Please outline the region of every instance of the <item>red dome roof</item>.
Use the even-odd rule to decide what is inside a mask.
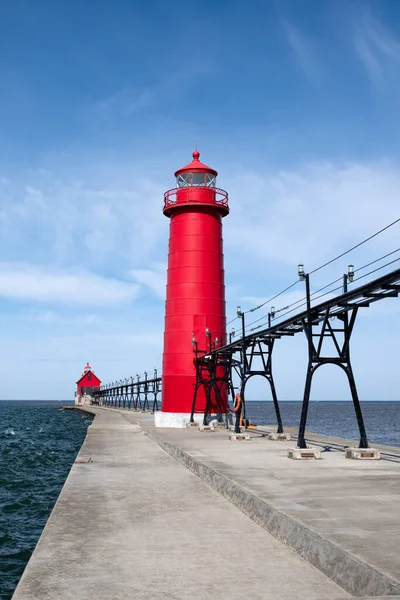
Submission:
[[[199,161],[200,153],[196,150],[192,153],[193,161],[175,172],[175,177],[185,172],[206,172],[212,174],[216,177],[218,175],[217,171],[209,167],[203,163]]]

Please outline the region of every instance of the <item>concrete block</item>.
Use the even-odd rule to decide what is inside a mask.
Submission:
[[[235,425],[230,425],[229,430],[234,432],[235,430]],[[241,426],[240,429],[241,432],[245,431],[245,427]]]
[[[291,435],[288,433],[271,433],[268,435],[268,439],[274,441],[287,441],[291,440]]]
[[[363,448],[349,447],[345,449],[345,457],[350,459],[365,460],[380,460],[380,452],[378,449],[368,448]]]
[[[215,431],[214,427],[209,425],[199,425],[198,427],[198,431],[202,432],[207,431]]]
[[[317,449],[313,448],[290,448],[288,451],[288,458],[296,460],[304,460],[317,459],[321,459],[321,451]]]
[[[191,422],[189,421],[186,425],[187,428],[198,428],[199,426],[200,425],[196,422]]]
[[[245,433],[235,434],[237,433],[233,433],[229,435],[229,439],[232,440],[249,440],[251,439],[249,434]]]

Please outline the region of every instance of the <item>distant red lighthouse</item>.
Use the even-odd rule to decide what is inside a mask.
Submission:
[[[214,345],[216,340],[226,342],[225,288],[224,281],[222,218],[229,213],[227,192],[216,187],[217,171],[199,161],[200,153],[195,150],[192,162],[175,172],[177,187],[165,193],[163,213],[170,219],[170,229],[167,286],[162,382],[162,411],[156,416],[156,423],[160,426],[183,426],[190,415],[196,378],[192,338],[196,339],[199,348],[207,348],[211,340]],[[199,391],[196,406],[198,412],[206,406],[203,385]]]
[[[88,362],[87,362],[82,374],[80,378],[77,382],[77,396],[88,394],[87,395],[91,394],[93,388],[101,385],[101,381],[94,373],[91,367]]]

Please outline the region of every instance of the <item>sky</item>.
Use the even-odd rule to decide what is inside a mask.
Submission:
[[[298,262],[310,271],[399,217],[400,95],[400,4],[397,0],[321,2],[317,0],[224,0],[190,3],[179,0],[95,0],[65,2],[4,0],[0,8],[0,349],[1,399],[72,399],[77,381],[87,360],[104,383],[161,367],[169,219],[162,215],[163,192],[175,186],[174,171],[189,162],[196,146],[203,161],[219,171],[218,185],[229,192],[231,213],[223,220],[228,320],[234,317],[237,304],[247,311],[296,281]],[[352,340],[353,365],[361,400],[399,400],[398,337],[400,330],[400,302],[391,298],[361,311]],[[273,366],[278,395],[281,400],[301,400],[304,386],[307,352],[304,335],[277,342]],[[313,291],[339,277],[351,261],[357,268],[397,248],[400,224],[310,278]],[[342,371],[328,366],[316,374],[311,399],[346,400],[350,395]],[[304,295],[301,284],[274,302],[277,310]],[[262,381],[253,381],[247,398],[270,399]],[[255,319],[264,314],[261,309],[249,315]]]

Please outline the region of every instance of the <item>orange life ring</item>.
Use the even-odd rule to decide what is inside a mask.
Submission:
[[[235,396],[235,402],[233,412],[236,413],[240,411],[241,403],[241,396],[238,392]]]

